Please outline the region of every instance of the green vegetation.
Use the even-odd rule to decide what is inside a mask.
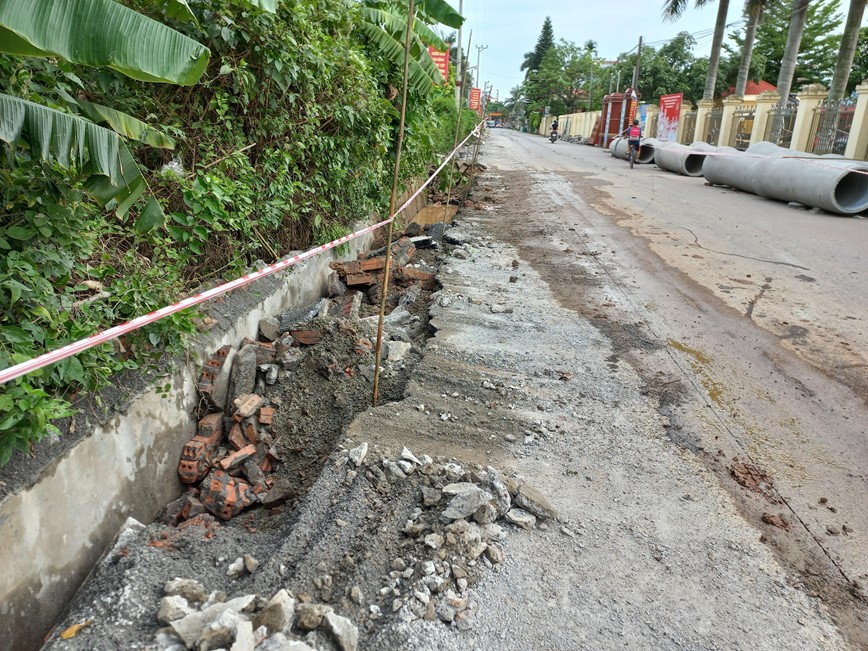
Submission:
[[[742,94],[747,80],[770,82],[786,93],[791,86],[797,90],[807,83],[831,84],[830,99],[836,99],[851,91],[865,76],[865,29],[859,29],[866,5],[865,0],[850,0],[846,23],[838,0],[743,0],[744,27],[729,34],[729,42],[724,42],[722,37],[729,0],[661,0],[663,20],[677,20],[690,5],[698,8],[716,5],[716,19],[712,36],[712,57],[698,57],[693,53],[697,43],[691,33],[681,32],[657,47],[642,46],[637,88],[641,101],[655,103],[662,94],[682,92],[686,102],[696,103],[701,99],[719,98],[726,93]],[[602,95],[620,74],[620,91],[630,86],[637,59],[635,49],[619,55],[613,65],[604,67],[592,40],[579,47],[569,41],[555,41],[552,20],[546,18],[534,50],[526,53],[520,69],[526,73],[524,83],[512,89],[504,105],[513,124],[525,123],[534,131],[546,106],[554,114],[600,109]]]
[[[402,38],[401,2],[300,0],[127,0],[124,7],[111,0],[10,0],[0,12],[0,62],[0,170],[3,206],[0,215],[0,368],[11,365],[160,307],[201,285],[241,274],[258,259],[273,261],[288,252],[345,235],[352,223],[387,209],[398,118],[394,89],[400,88],[401,58],[388,41]],[[54,429],[50,421],[69,414],[76,396],[102,388],[118,370],[150,364],[162,353],[181,351],[184,336],[195,332],[194,314],[184,312],[124,337],[118,344],[99,347],[0,387],[0,465]],[[405,179],[425,172],[437,153],[451,149],[455,119],[453,86],[434,87],[426,44],[443,45],[433,28],[438,21],[456,27],[461,19],[443,0],[424,0],[416,17],[419,37],[412,52],[417,68],[410,90],[402,171]],[[106,22],[81,33],[111,34],[111,43],[66,43],[52,26],[25,20],[29,6],[52,1],[76,18],[87,4]],[[131,33],[107,28],[114,11],[137,17]],[[462,138],[473,125],[472,116],[462,116]],[[172,67],[179,56],[188,67]]]

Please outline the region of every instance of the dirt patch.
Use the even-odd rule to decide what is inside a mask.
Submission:
[[[737,483],[747,489],[765,496],[771,502],[779,502],[780,499],[776,492],[772,478],[763,470],[750,462],[740,461],[736,460],[729,467],[730,474]]]

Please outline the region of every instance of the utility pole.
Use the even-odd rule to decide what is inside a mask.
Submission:
[[[477,51],[476,82],[475,87],[479,88],[480,70],[480,60],[482,51],[489,47],[486,45],[476,45]]]
[[[642,35],[639,38],[637,53],[636,62],[633,74],[632,85],[633,90],[636,91],[638,84],[640,68],[640,64],[642,47]]]
[[[456,70],[455,98],[458,111],[461,109],[462,91],[462,84],[463,80],[462,73],[462,30],[459,25],[458,32]],[[463,0],[459,0],[459,14],[463,16]]]

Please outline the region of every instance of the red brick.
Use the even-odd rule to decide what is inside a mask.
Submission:
[[[211,473],[203,483],[200,499],[204,507],[211,513],[225,520],[229,519],[254,502],[250,484],[240,479],[232,477],[227,473],[219,470]]]
[[[260,408],[259,413],[258,420],[260,424],[267,425],[271,425],[275,411],[273,407],[264,406]]]
[[[367,272],[358,272],[360,273],[350,274],[346,276],[345,283],[348,287],[369,286],[376,284],[382,279],[383,274],[375,274]]]
[[[228,456],[221,460],[219,465],[225,470],[239,466],[256,453],[256,447],[252,444],[248,444],[248,445],[240,449],[229,454]]]
[[[258,443],[258,430],[255,423],[249,418],[243,422],[242,426],[245,440],[249,443],[255,445]]]
[[[232,415],[236,420],[246,418],[256,413],[263,402],[263,398],[256,394],[245,394],[235,399],[234,405],[236,408],[236,412]]]
[[[320,342],[325,334],[319,330],[290,330],[289,333],[292,337],[295,343],[306,345],[312,345]]]
[[[244,436],[241,427],[239,423],[234,423],[231,428],[227,437],[230,444],[235,450],[239,450],[244,447],[249,443]]]
[[[212,439],[215,435],[219,441],[219,439],[223,433],[223,413],[214,413],[206,416],[199,421],[197,430],[197,434],[202,437]]]
[[[214,380],[220,372],[226,360],[231,349],[231,345],[225,345],[218,350],[206,363],[198,380],[197,387],[200,393],[209,405],[214,406],[212,395]]]

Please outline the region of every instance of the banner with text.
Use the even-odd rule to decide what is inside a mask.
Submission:
[[[673,94],[660,96],[660,107],[657,125],[657,131],[656,138],[662,141],[676,141],[681,108],[683,99],[683,93],[677,93]]]
[[[432,46],[428,46],[428,52],[429,54],[445,80],[448,80],[449,72],[449,55],[448,51],[438,51]]]
[[[471,88],[469,99],[469,108],[473,110],[479,110],[481,107],[480,99],[481,101],[481,89],[477,88]]]

